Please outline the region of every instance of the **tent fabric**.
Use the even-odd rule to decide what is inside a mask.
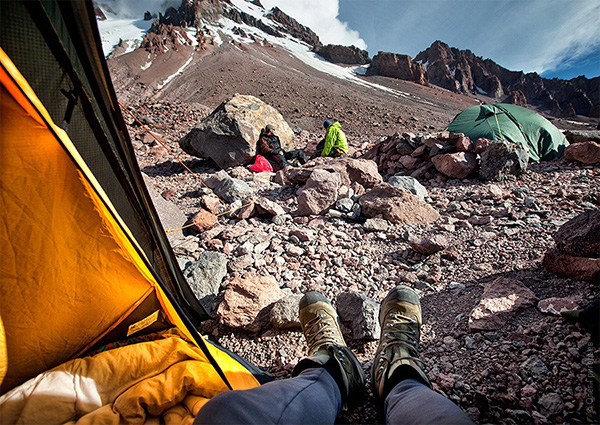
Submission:
[[[508,140],[520,145],[528,151],[530,160],[536,161],[553,159],[562,156],[564,150],[568,143],[563,134],[549,121],[533,111],[516,105],[508,104],[490,104],[476,106],[469,108],[457,115],[447,128],[450,133],[463,133],[473,141],[482,138],[494,140]]]
[[[154,270],[189,318],[196,324],[210,318],[194,295],[180,269],[143,181],[112,84],[102,49],[92,2],[86,1],[29,0],[0,2],[0,13],[3,17],[0,33],[0,45],[25,77],[45,107],[53,121],[65,129],[77,150],[111,201],[118,214],[126,224]],[[68,95],[77,99],[69,123],[65,120],[69,104]]]
[[[249,388],[259,384],[252,374],[241,364],[212,345],[205,344],[162,286],[143,251],[65,132],[53,123],[48,113],[29,85],[4,52],[0,48],[0,159],[0,235],[5,242],[0,260],[0,300],[0,328],[4,329],[0,343],[0,369],[4,374],[1,388],[3,392],[46,370],[54,367],[81,353],[120,326],[129,334],[174,326],[201,349],[220,378],[220,385],[233,388]]]

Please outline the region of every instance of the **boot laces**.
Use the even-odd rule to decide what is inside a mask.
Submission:
[[[316,350],[321,346],[327,344],[340,344],[341,342],[338,338],[338,333],[336,328],[332,322],[332,318],[321,310],[316,316],[307,322],[304,327],[307,340],[310,351]]]
[[[383,337],[385,338],[382,344],[383,349],[382,354],[387,352],[390,347],[394,353],[394,347],[405,348],[409,355],[398,357],[402,360],[407,359],[413,361],[422,367],[423,363],[418,357],[419,335],[416,329],[418,329],[418,322],[397,312],[390,314],[389,323],[385,326]]]

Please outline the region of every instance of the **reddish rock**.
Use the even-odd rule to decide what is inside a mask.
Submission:
[[[206,195],[201,198],[201,203],[202,207],[208,211],[213,214],[218,214],[220,211],[220,209],[223,204],[216,196],[212,195]]]
[[[484,284],[484,290],[479,303],[472,311],[469,320],[469,328],[472,332],[497,330],[504,326],[506,322],[518,311],[533,305],[536,299],[536,295],[519,281],[505,278],[498,278],[493,281]]]
[[[400,162],[405,168],[410,169],[415,169],[417,165],[421,162],[418,158],[413,157],[409,155],[405,155],[400,158]]]
[[[325,157],[320,157],[310,161],[301,167],[287,167],[285,170],[285,180],[293,184],[304,184],[311,175],[313,171],[318,169],[338,173],[341,179],[341,184],[345,186],[352,187],[355,183],[360,185],[365,188],[371,188],[377,185],[383,181],[382,177],[379,173],[376,162],[365,159],[356,159],[348,157],[335,158]]]
[[[401,224],[425,224],[435,222],[439,217],[439,213],[429,205],[416,196],[402,189],[394,187],[385,183],[374,188],[363,195],[359,200],[363,215],[367,217],[375,217],[379,215],[391,222]]]
[[[411,156],[416,158],[422,155],[426,152],[427,148],[427,146],[425,145],[421,145],[412,152]]]
[[[518,90],[516,90],[511,92],[507,98],[502,102],[505,103],[512,104],[524,107],[527,107],[527,99],[525,95],[522,91]]]
[[[263,308],[277,301],[287,295],[280,288],[276,280],[271,276],[265,276],[253,275],[245,278],[237,278],[232,281],[224,292],[223,300],[219,305],[217,312],[217,316],[221,324],[236,328],[248,328],[252,330],[254,328],[257,317]]]
[[[544,256],[542,263],[545,268],[551,273],[576,280],[581,280],[599,283],[600,275],[600,258],[577,257],[562,253],[557,250],[548,250]]]
[[[260,197],[254,202],[255,208],[255,213],[260,216],[275,216],[285,214],[285,210],[281,206],[274,202],[264,197]]]
[[[565,159],[572,161],[576,161],[581,162],[585,164],[596,164],[600,163],[600,143],[593,141],[584,142],[572,144],[566,147],[564,153]]]
[[[450,140],[452,141],[457,151],[462,152],[472,151],[474,148],[474,143],[467,137],[462,133],[458,133],[453,135]]]
[[[202,209],[197,213],[195,214],[189,222],[193,226],[190,226],[190,230],[194,232],[201,233],[206,230],[211,228],[217,224],[218,220],[217,216],[208,211]]]
[[[161,195],[164,199],[168,199],[176,195],[176,191],[172,189],[167,189],[162,192]]]
[[[456,153],[452,153],[437,155],[432,158],[432,161],[436,169],[443,174],[451,178],[456,178],[460,179],[465,178],[477,170],[477,162],[475,154],[471,152],[458,152]]]
[[[318,169],[313,171],[305,186],[298,191],[298,214],[302,216],[311,215],[317,215],[321,214],[332,206],[337,200],[338,194],[338,190],[341,185],[341,179],[338,173]]]
[[[428,86],[429,84],[426,67],[423,64],[413,61],[411,57],[407,55],[396,54],[387,52],[381,52],[373,58],[366,75],[378,75],[401,79],[415,82],[422,85]]]
[[[232,218],[245,219],[247,219],[253,216],[255,212],[255,206],[254,202],[247,202],[239,208],[234,210],[232,210],[231,215]]]
[[[430,237],[428,237],[416,242],[410,242],[409,244],[412,249],[417,252],[424,255],[430,255],[443,250],[448,247],[449,244],[447,239],[442,235],[437,234]]]

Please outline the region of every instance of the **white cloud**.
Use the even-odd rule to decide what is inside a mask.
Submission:
[[[349,28],[347,23],[342,21],[338,18],[339,12],[339,0],[260,0],[264,7],[268,10],[276,6],[302,24],[313,30],[319,37],[323,44],[330,44],[353,45],[362,49],[366,49],[367,45],[358,32]]]
[[[341,1],[343,19],[348,20],[353,27],[358,29],[371,48],[371,55],[381,50],[413,55],[428,47],[434,40],[440,40],[453,47],[470,50],[477,55],[490,58],[502,66],[511,70],[540,73],[562,69],[600,49],[600,1],[596,0],[374,0],[370,1]]]
[[[485,31],[491,36],[488,40],[482,39],[474,40],[471,49],[480,54],[488,56],[510,69],[541,73],[561,68],[568,62],[572,62],[588,54],[600,45],[600,3],[595,0],[591,1],[572,0],[568,2],[546,0],[525,2],[517,1],[505,2],[503,10]]]

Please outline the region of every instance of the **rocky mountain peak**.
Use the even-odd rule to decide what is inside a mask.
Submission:
[[[313,47],[313,49],[319,49],[322,45],[316,33],[315,33],[309,28],[301,24],[277,7],[273,7],[267,16],[283,26],[288,34],[305,42]]]
[[[571,116],[575,115],[594,116],[598,114],[599,92],[598,77],[590,80],[584,77],[579,77],[570,81],[544,78],[536,73],[527,73],[510,71],[500,66],[490,59],[483,59],[469,50],[461,50],[453,48],[438,40],[416,56],[415,61],[425,65],[431,83],[458,93],[467,94],[483,94],[500,101],[522,104],[530,104],[558,116]]]
[[[313,51],[330,62],[335,63],[361,65],[367,64],[371,62],[367,51],[362,50],[355,46],[346,46],[329,44]]]

